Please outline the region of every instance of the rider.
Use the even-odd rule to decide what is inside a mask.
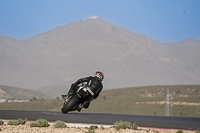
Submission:
[[[86,98],[85,99],[89,98],[90,100],[87,102],[80,103],[79,106],[78,106],[73,110],[78,110],[80,112],[82,108],[88,108],[90,103],[93,99],[96,99],[99,95],[102,89],[103,89],[103,85],[102,82],[104,78],[104,76],[103,72],[97,71],[94,76],[84,77],[86,78],[81,78],[71,85],[70,90],[69,90],[67,95],[62,95],[63,100],[64,99],[67,99],[72,95],[77,92],[78,88],[77,86],[82,83],[86,83],[85,87],[84,88],[79,90],[77,94],[81,99],[82,99]]]

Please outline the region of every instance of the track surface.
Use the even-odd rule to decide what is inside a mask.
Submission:
[[[194,130],[200,129],[200,118],[188,117],[180,117],[152,116],[132,115],[112,114],[89,113],[83,113],[71,112],[67,114],[62,114],[61,112],[41,111],[26,111],[6,110],[0,110],[0,119],[17,119],[21,118],[25,119],[26,118],[30,121],[35,121],[40,118],[43,118],[49,120],[47,121],[52,121],[61,120],[67,123],[78,123],[99,124],[105,124],[112,125],[117,121],[127,121],[133,123],[137,123],[138,126],[143,127],[167,128],[173,129],[177,129]]]

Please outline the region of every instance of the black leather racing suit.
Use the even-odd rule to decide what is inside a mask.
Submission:
[[[89,99],[96,99],[99,95],[102,89],[103,89],[103,85],[101,81],[100,79],[99,81],[99,78],[95,76],[96,77],[88,76],[90,77],[81,78],[78,80],[73,84],[72,85],[68,93],[69,95],[69,93],[73,93],[77,91],[77,90],[76,86],[82,83],[86,83],[84,82],[88,83],[85,85],[85,89],[86,87],[87,89],[86,93],[82,88],[78,93],[79,97],[82,99],[89,97]],[[90,103],[91,102],[88,102],[84,104],[84,108],[88,108]]]

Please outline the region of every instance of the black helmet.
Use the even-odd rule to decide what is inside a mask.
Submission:
[[[96,78],[97,76],[102,82],[104,78],[104,76],[103,72],[99,71],[98,70],[95,74]]]

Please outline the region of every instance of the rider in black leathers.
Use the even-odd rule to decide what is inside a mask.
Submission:
[[[81,78],[71,85],[70,90],[69,90],[67,95],[62,95],[62,98],[65,99],[66,99],[72,95],[77,92],[77,86],[82,83],[86,83],[85,87],[84,88],[79,90],[77,94],[81,99],[84,99],[82,103],[81,103],[75,108],[74,109],[74,110],[78,110],[80,112],[82,108],[88,108],[90,104],[90,102],[94,99],[96,99],[99,95],[101,91],[103,88],[102,80],[104,79],[104,74],[102,72],[98,71],[95,74],[95,76],[88,76],[90,77]],[[86,101],[88,102],[85,102]]]

